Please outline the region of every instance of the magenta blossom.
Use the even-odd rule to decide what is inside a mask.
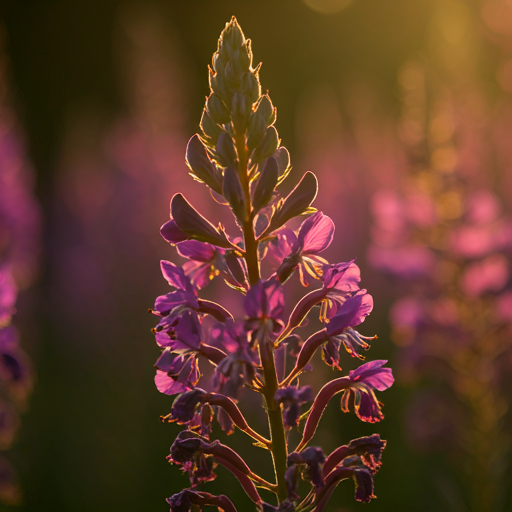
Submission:
[[[360,268],[354,263],[355,259],[350,261],[341,263],[325,265],[323,269],[323,274],[321,278],[323,282],[323,288],[311,292],[302,298],[297,304],[291,314],[287,326],[280,336],[280,341],[284,338],[300,325],[311,309],[317,304],[321,304],[320,313],[320,320],[326,322],[335,315],[339,308],[351,294],[359,289],[360,275]]]
[[[332,397],[342,391],[341,407],[344,412],[348,412],[350,400],[353,397],[353,405],[357,416],[363,421],[372,423],[380,421],[384,417],[380,408],[380,404],[375,396],[374,390],[382,391],[389,388],[395,382],[390,368],[382,368],[387,361],[383,360],[376,360],[364,364],[355,370],[349,371],[349,376],[336,379],[325,385],[318,394],[314,402],[305,425],[302,439],[297,449],[299,450],[308,443],[313,436],[326,406]]]
[[[245,330],[243,322],[233,322],[229,321],[224,324],[217,324],[214,328],[210,330],[210,336],[209,341],[212,346],[226,351],[228,355],[219,362],[215,370],[213,381],[214,388],[224,394],[233,398],[238,398],[239,392],[242,387],[246,385],[252,386],[256,377],[259,360],[249,340],[247,331]]]
[[[313,400],[313,394],[310,386],[296,387],[292,386],[288,386],[278,390],[275,395],[275,399],[277,403],[283,404],[283,416],[285,428],[290,429],[298,426],[298,422],[300,413],[300,406],[308,402]]]
[[[180,255],[190,260],[182,266],[185,273],[190,279],[193,286],[198,289],[204,288],[211,280],[220,275],[233,287],[240,287],[244,288],[246,286],[245,271],[234,251],[226,250],[215,246],[211,244],[194,240],[189,240],[177,244],[177,250]]]
[[[294,233],[287,230],[278,235],[278,247],[277,251],[285,256],[277,272],[281,282],[285,282],[298,266],[300,279],[303,286],[309,286],[306,277],[306,273],[316,279],[320,279],[322,274],[322,267],[328,264],[327,260],[317,255],[326,249],[331,243],[333,238],[335,226],[332,220],[321,212],[317,212],[302,223],[297,236],[295,237]]]
[[[178,493],[167,499],[167,501],[170,506],[170,512],[188,512],[197,507],[210,506],[214,507],[225,512],[237,512],[236,508],[228,497],[224,495],[215,496],[205,492],[195,491],[190,489],[186,489]]]
[[[263,326],[268,325],[271,332],[279,332],[284,325],[282,318],[284,311],[284,293],[278,277],[275,274],[266,281],[260,281],[249,290],[244,301],[244,306],[247,316],[245,327],[248,331],[253,331]]]

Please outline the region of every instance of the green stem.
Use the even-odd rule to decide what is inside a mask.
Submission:
[[[287,443],[281,408],[275,401],[274,396],[278,388],[278,382],[275,368],[274,355],[271,347],[271,343],[267,340],[260,340],[260,354],[262,362],[265,385],[263,395],[264,395],[270,430],[271,449],[276,477],[278,498],[280,502],[286,499],[287,494],[284,476],[287,466]]]
[[[253,225],[252,207],[251,202],[250,187],[248,175],[248,153],[245,141],[245,135],[236,135],[235,139],[239,162],[239,177],[243,189],[246,208],[246,214],[242,226],[245,249],[244,257],[246,261],[249,275],[249,280],[251,285],[256,284],[260,278],[260,271],[258,257],[258,243],[256,240]]]
[[[275,401],[274,396],[278,388],[278,382],[275,365],[272,343],[267,339],[265,327],[260,327],[259,343],[260,357],[263,368],[264,384],[263,391],[269,424],[271,444],[270,448],[272,456],[277,485],[277,495],[280,502],[286,499],[287,494],[284,476],[287,466],[287,444],[281,408]],[[260,272],[258,256],[258,243],[255,238],[248,171],[248,152],[246,146],[244,134],[236,135],[235,139],[239,162],[239,175],[244,193],[246,208],[246,215],[242,227],[243,231],[245,251],[244,255],[247,265],[250,284],[254,286],[260,279]]]

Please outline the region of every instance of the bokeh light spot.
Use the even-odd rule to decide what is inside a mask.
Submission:
[[[303,3],[313,10],[320,13],[325,14],[332,14],[337,13],[341,11],[351,4],[353,0],[303,0]]]

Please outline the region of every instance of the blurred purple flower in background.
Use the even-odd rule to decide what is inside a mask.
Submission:
[[[20,330],[14,325],[18,293],[31,285],[36,277],[40,255],[41,235],[40,209],[34,194],[34,174],[27,158],[19,127],[10,104],[12,100],[8,94],[8,71],[7,60],[2,46],[0,50],[0,88],[2,92],[0,99],[0,450],[4,451],[9,449],[15,441],[20,424],[20,415],[26,408],[35,377],[28,357],[20,345]],[[7,505],[19,504],[23,498],[16,471],[3,452],[0,456],[0,501]],[[0,25],[0,38],[4,39],[3,26]],[[27,318],[26,311],[20,312]]]
[[[501,119],[490,113],[473,73],[474,60],[468,49],[475,49],[476,20],[462,2],[452,2],[448,5],[438,4],[430,31],[429,51],[423,61],[410,61],[400,72],[402,112],[398,130],[408,164],[399,184],[375,193],[372,200],[373,223],[368,258],[373,266],[394,276],[396,300],[390,311],[394,340],[400,348],[399,379],[418,385],[407,411],[408,437],[413,446],[422,450],[443,450],[449,455],[454,466],[470,484],[470,509],[481,512],[503,510],[508,470],[505,463],[511,451],[509,397],[511,390],[512,347],[509,342],[512,335],[512,215],[510,209],[510,189],[497,186],[498,180],[508,181],[511,169],[505,168],[498,174],[495,162],[500,160],[492,135]],[[462,503],[464,491],[453,482],[442,486],[456,502]],[[442,56],[437,74],[428,67],[428,60],[433,55]],[[499,2],[486,2],[483,13],[498,9]],[[455,19],[465,36],[455,38]],[[501,196],[493,191],[499,187]]]

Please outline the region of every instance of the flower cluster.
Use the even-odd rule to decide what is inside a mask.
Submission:
[[[1,105],[0,118],[0,448],[2,452],[8,450],[15,440],[20,423],[20,414],[26,406],[26,402],[32,388],[33,376],[29,359],[19,343],[19,332],[12,322],[19,291],[30,284],[36,272],[40,238],[40,213],[31,188],[31,170],[26,162],[13,113],[6,105]],[[7,457],[2,453],[0,457],[0,501],[9,505],[18,504],[21,498],[21,491],[15,470],[11,465]],[[0,80],[1,88],[5,87],[5,71],[4,57],[0,50]]]
[[[185,156],[193,178],[209,187],[215,200],[231,209],[240,232],[231,237],[222,225],[207,221],[179,192],[171,199],[171,219],[161,227],[161,234],[188,261],[181,267],[163,260],[160,268],[172,291],[157,298],[152,313],[160,318],[154,331],[161,353],[155,364],[157,388],[164,394],[177,395],[168,414],[160,419],[186,426],[173,443],[168,459],[189,475],[191,487],[167,499],[172,512],[187,512],[208,505],[230,512],[237,510],[228,496],[215,496],[198,489],[204,483],[214,479],[218,465],[230,471],[260,511],[323,512],[338,483],[350,477],[355,483],[355,499],[366,503],[374,497],[373,477],[380,466],[385,442],[376,434],[351,441],[326,456],[320,447],[309,446],[328,402],[337,394],[341,394],[341,411],[353,409],[362,422],[378,422],[384,417],[375,393],[391,387],[394,378],[383,360],[370,362],[327,383],[318,393],[298,382],[303,371],[309,368],[316,350],[321,349],[324,362],[340,372],[340,349],[361,360],[372,338],[361,335],[356,329],[373,309],[372,297],[359,286],[360,272],[354,261],[332,264],[319,255],[331,244],[335,228],[331,219],[311,206],[317,194],[316,175],[308,171],[285,198],[277,190],[291,170],[288,151],[282,147],[275,127],[276,111],[267,94],[261,94],[257,67],[253,68],[251,46],[234,18],[222,32],[209,74],[211,91],[201,118],[201,133],[190,138]],[[240,455],[211,436],[214,418],[228,435],[238,428],[256,441],[256,445],[271,453],[275,472],[275,482],[268,482],[253,472]],[[220,304],[200,298],[199,291],[217,277],[242,294],[245,318],[237,319]],[[246,388],[262,396],[270,428],[269,439],[250,427],[237,403]],[[287,316],[283,284],[297,272],[304,287],[316,281],[321,286],[305,295]],[[322,328],[303,342],[297,332],[315,306],[319,306]],[[288,433],[305,420],[301,440],[294,450],[290,450]],[[275,265],[275,271],[268,277],[261,276],[260,264],[267,256]],[[269,504],[260,495],[260,488],[277,495],[277,504]],[[298,485],[300,476],[312,485],[308,494],[302,497]],[[298,216],[306,217],[296,233],[287,223]],[[210,365],[212,378],[203,377],[200,365]],[[301,416],[301,407],[311,401],[311,408]],[[292,359],[293,365],[286,377],[286,363]]]

